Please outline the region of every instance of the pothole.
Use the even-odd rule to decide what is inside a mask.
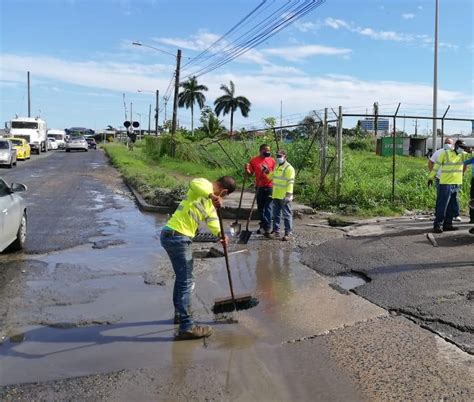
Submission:
[[[334,285],[346,291],[352,290],[369,282],[368,278],[362,274],[353,272],[353,273],[342,274],[335,277]]]

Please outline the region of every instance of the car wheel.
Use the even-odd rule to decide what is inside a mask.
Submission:
[[[88,152],[88,149],[85,149],[85,152]]]
[[[13,161],[11,158],[10,161],[8,165],[7,165],[10,170],[13,166]]]
[[[18,229],[16,238],[15,240],[9,248],[13,251],[23,250],[26,240],[27,230],[27,219],[26,212],[24,212],[20,222],[20,225]]]
[[[70,152],[70,149],[66,149],[66,152]]]

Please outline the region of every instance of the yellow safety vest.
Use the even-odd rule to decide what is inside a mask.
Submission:
[[[274,171],[269,174],[269,178],[272,179],[273,183],[272,198],[275,199],[280,199],[280,200],[285,198],[286,193],[293,193],[294,182],[295,176],[295,171],[293,167],[286,161],[282,164],[277,166]]]
[[[194,237],[199,227],[200,222],[205,222],[211,233],[217,236],[220,232],[220,228],[216,210],[210,198],[209,200],[209,194],[213,193],[213,187],[211,182],[203,178],[191,180],[186,199],[182,200],[177,209],[167,223],[166,226],[188,237]]]
[[[440,184],[457,185],[461,185],[463,181],[464,162],[472,157],[472,153],[463,153],[459,154],[452,150],[446,150],[445,152],[441,153],[437,159],[429,176],[432,180],[435,176],[437,171],[440,170]]]

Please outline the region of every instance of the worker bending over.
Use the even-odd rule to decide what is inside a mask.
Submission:
[[[175,324],[179,323],[179,331],[176,336],[177,340],[196,339],[211,336],[212,328],[208,326],[199,326],[194,324],[190,311],[191,301],[191,291],[194,284],[193,267],[192,242],[201,222],[205,222],[213,235],[220,236],[220,227],[216,209],[222,207],[224,197],[232,193],[236,186],[235,180],[229,176],[223,176],[213,183],[203,178],[198,178],[191,181],[186,198],[180,203],[177,209],[162,230],[160,240],[170,259],[175,273],[175,282],[173,292],[173,301],[175,312]],[[228,241],[226,236],[224,241]]]

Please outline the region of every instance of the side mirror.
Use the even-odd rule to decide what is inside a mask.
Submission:
[[[27,186],[23,184],[19,183],[12,183],[11,188],[12,191],[15,192],[22,192],[27,191]]]

